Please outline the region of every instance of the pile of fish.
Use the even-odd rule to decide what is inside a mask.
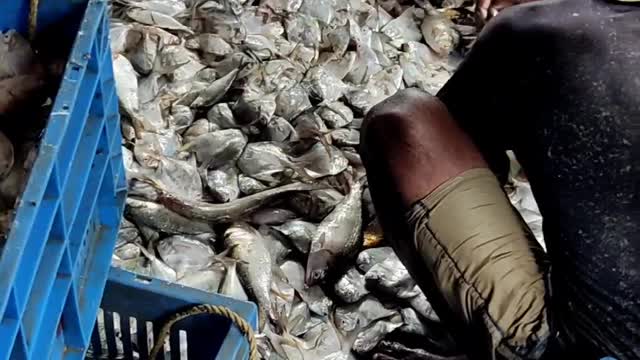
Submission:
[[[459,353],[425,297],[391,248],[384,246],[357,149],[363,116],[371,107],[405,87],[417,87],[434,94],[447,80],[476,32],[466,1],[444,1],[436,7],[427,2],[344,0],[120,0],[114,2],[111,36],[114,70],[122,117],[123,147],[130,192],[112,264],[131,271],[196,288],[256,302],[260,311],[260,353],[264,359],[437,358],[459,358]]]
[[[54,58],[49,50],[32,44],[13,28],[0,33],[0,235],[0,244],[4,245],[14,218],[16,205],[27,184],[28,177],[35,161],[39,145],[57,88],[63,67],[57,66],[65,61],[60,49]]]

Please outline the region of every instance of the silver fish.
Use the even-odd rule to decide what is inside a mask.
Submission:
[[[224,56],[233,53],[233,47],[221,37],[215,34],[202,34],[198,36],[199,49],[204,52],[218,56]]]
[[[374,355],[374,359],[381,360],[411,359],[420,360],[467,360],[468,358],[464,355],[456,354],[455,348],[451,347],[443,350],[442,354],[454,354],[452,355],[439,355],[438,353],[434,353],[421,348],[411,348],[401,343],[387,340],[381,340],[376,350],[381,352]],[[393,356],[384,355],[389,354]]]
[[[341,128],[347,126],[352,122],[354,118],[353,113],[349,107],[338,101],[336,102],[330,103],[322,107],[317,110],[317,114],[323,119],[327,126],[333,129]]]
[[[403,44],[409,41],[418,41],[423,37],[417,25],[415,19],[415,8],[411,7],[406,10],[398,17],[387,23],[381,30],[381,32],[390,37],[392,45],[398,48]]]
[[[140,249],[136,243],[127,243],[117,247],[114,251],[114,255],[118,257],[119,259],[123,260],[127,260],[136,259],[140,257],[142,253]]]
[[[132,8],[127,11],[128,17],[142,24],[154,26],[164,29],[184,32],[189,34],[193,34],[193,31],[189,28],[183,25],[170,16],[162,13],[140,8]]]
[[[458,45],[460,41],[460,35],[455,29],[454,24],[446,16],[439,14],[429,14],[423,21],[421,28],[425,41],[436,53],[442,56],[449,55]]]
[[[294,336],[299,337],[305,334],[312,328],[318,325],[322,320],[312,316],[308,306],[303,300],[294,305],[291,309],[288,317],[289,333]]]
[[[312,241],[307,266],[306,283],[312,285],[321,281],[325,278],[329,269],[339,257],[352,255],[353,252],[357,250],[361,240],[360,234],[362,225],[361,210],[361,200],[363,185],[359,180],[353,184],[350,192],[320,224],[317,232]]]
[[[303,87],[298,85],[285,90],[280,91],[276,98],[276,105],[275,114],[284,118],[285,119],[290,121],[311,107],[311,103],[309,99],[307,91]]]
[[[219,291],[221,283],[225,276],[225,269],[223,265],[219,263],[212,264],[211,268],[187,274],[177,280],[179,284],[190,287],[209,292],[217,293]]]
[[[188,106],[175,104],[171,110],[171,125],[177,128],[187,128],[193,123],[194,119],[194,114]]]
[[[415,310],[411,308],[405,308],[400,311],[401,313],[404,324],[399,330],[404,333],[417,335],[420,336],[427,336],[427,331],[425,325],[419,318]]]
[[[332,73],[328,71],[322,66],[317,66],[312,68],[307,72],[303,81],[303,85],[309,92],[311,96],[326,102],[330,102],[338,100],[348,89],[348,86]]]
[[[169,266],[176,271],[177,277],[180,278],[189,273],[192,273],[205,268],[211,263],[212,258],[215,254],[211,248],[207,245],[198,240],[193,239],[182,235],[176,235],[164,239],[159,242],[156,249],[162,260]]]
[[[182,216],[169,210],[160,204],[128,198],[126,212],[131,219],[137,224],[143,224],[155,229],[171,234],[191,234],[210,233],[214,231],[212,227],[207,223],[193,220]]]
[[[242,217],[256,210],[269,201],[280,195],[292,192],[313,190],[318,186],[300,183],[292,183],[241,198],[228,203],[220,204],[212,204],[178,198],[156,186],[156,191],[158,195],[158,201],[177,212],[192,219],[195,219],[218,223],[229,222]]]
[[[247,301],[248,297],[246,292],[240,280],[237,267],[237,262],[233,261],[228,261],[230,262],[226,262],[226,267],[225,276],[220,286],[220,293],[242,301]]]
[[[0,80],[21,75],[26,75],[34,72],[37,60],[34,52],[29,42],[19,33],[13,28],[2,33],[2,37],[0,40]]]
[[[397,310],[386,308],[377,298],[372,295],[368,295],[356,303],[336,307],[334,311],[334,322],[336,327],[344,333],[356,331],[360,328],[366,328],[372,323],[378,320],[388,318],[398,314]]]
[[[259,5],[266,7],[270,9],[274,12],[279,14],[286,13],[294,13],[298,11],[302,4],[303,0],[261,0]]]
[[[304,279],[304,275],[305,271],[303,265],[296,261],[292,260],[288,260],[281,264],[280,268],[285,275],[286,275],[289,282],[294,289],[301,291],[305,289]]]
[[[364,354],[369,352],[388,334],[399,328],[403,325],[402,317],[398,314],[388,319],[379,320],[372,326],[359,333],[356,338],[353,345],[353,351],[359,354]]]
[[[298,251],[304,254],[308,254],[313,237],[317,229],[317,225],[301,220],[290,220],[281,225],[273,227],[289,238]]]
[[[237,199],[240,194],[240,190],[238,182],[238,173],[235,167],[226,167],[220,169],[209,171],[207,175],[207,185],[211,194],[217,202],[229,202]]]
[[[212,84],[199,94],[197,98],[191,103],[190,107],[203,107],[210,106],[214,104],[220,100],[226,93],[234,82],[236,77],[238,73],[238,69],[230,72],[214,82]]]
[[[130,50],[126,52],[126,56],[130,61],[136,71],[141,74],[148,75],[153,69],[159,45],[158,46],[157,38],[152,37],[150,34],[141,30],[133,29],[128,32],[128,40],[133,38],[137,40]]]
[[[231,109],[227,103],[221,103],[213,106],[207,113],[207,118],[211,123],[216,125],[222,129],[235,128],[239,128],[240,126],[235,120]]]
[[[328,130],[325,124],[321,118],[314,112],[309,112],[301,115],[296,118],[292,123],[299,138],[303,139],[312,138],[317,138],[318,134],[322,134],[327,132]]]
[[[371,269],[366,272],[365,277],[368,287],[376,288],[403,299],[407,299],[415,297],[421,292],[400,260],[395,254],[388,257],[380,263],[374,265]]]
[[[287,35],[287,39],[292,42],[299,43],[307,47],[316,48],[319,46],[321,39],[321,31],[317,20],[309,16],[299,13],[291,15],[291,17],[285,20],[285,27]]]
[[[288,140],[293,141],[298,141],[298,136],[296,131],[293,127],[290,122],[281,117],[273,117],[268,123],[265,129],[265,140],[269,141],[278,142],[283,142]]]
[[[352,91],[346,94],[347,99],[350,104],[364,113],[372,107],[387,98],[396,93],[400,88],[402,84],[402,68],[398,65],[394,65],[378,72],[372,75],[365,85],[364,90],[358,90]]]
[[[241,261],[237,266],[238,270],[238,274],[248,294],[252,300],[256,301],[260,310],[260,329],[264,328],[267,319],[267,315],[274,316],[271,313],[271,299],[270,290],[272,278],[272,262],[268,251],[265,246],[264,240],[259,232],[246,223],[235,223],[225,231],[225,246],[230,249],[230,256],[235,259]]]
[[[196,138],[201,135],[219,130],[219,126],[210,122],[206,119],[199,119],[192,123],[192,125],[184,132],[183,137],[183,143],[187,144],[191,142]]]
[[[131,243],[140,242],[140,235],[138,230],[134,224],[129,221],[125,218],[122,218],[121,223],[118,234],[116,245],[118,246],[123,245],[127,243]]]
[[[333,143],[338,146],[358,146],[360,142],[360,131],[353,129],[337,129],[329,133]]]
[[[185,144],[181,150],[194,152],[201,166],[205,168],[216,168],[225,165],[238,159],[242,153],[247,143],[247,139],[241,131],[234,129],[226,129],[201,135],[195,138],[189,143]]]
[[[140,250],[149,261],[151,268],[151,275],[159,279],[164,280],[170,282],[176,282],[177,278],[176,272],[170,267],[162,261],[148,251],[144,247],[140,246],[139,247]]]
[[[339,57],[333,57],[329,60],[323,65],[326,71],[332,74],[336,79],[344,80],[347,75],[351,72],[356,64],[357,57],[357,53],[353,51],[347,51],[343,56]]]
[[[334,286],[334,290],[337,296],[346,303],[354,303],[366,296],[369,292],[365,287],[365,278],[360,272],[353,267],[350,267],[344,275],[338,279]]]
[[[247,145],[244,151],[238,160],[238,167],[244,174],[253,178],[270,183],[279,183],[285,179],[290,178],[292,174],[286,171],[292,168],[294,164],[286,152],[286,148],[278,143],[270,142],[255,142]]]
[[[381,263],[386,259],[391,256],[395,256],[394,250],[390,247],[380,247],[378,248],[374,248],[363,250],[358,256],[356,262],[360,270],[364,273],[368,272],[374,265]]]
[[[257,91],[253,91],[246,89],[243,93],[233,107],[233,111],[236,118],[243,125],[251,125],[258,122],[264,124],[265,124],[272,118],[275,113],[276,107],[276,93],[267,94]]]
[[[265,241],[265,245],[269,251],[273,264],[278,265],[284,262],[285,258],[291,253],[287,239],[285,238],[279,233],[268,226],[263,225],[258,228],[258,230],[263,237]]]
[[[316,285],[305,289],[299,290],[300,295],[304,302],[308,304],[310,310],[316,314],[325,317],[328,315],[333,303],[331,299],[327,297],[321,287]]]
[[[284,223],[297,217],[297,215],[292,211],[287,209],[277,208],[268,208],[259,209],[251,215],[251,223],[261,225],[279,225]]]
[[[314,190],[307,193],[298,193],[294,194],[290,197],[289,204],[296,212],[313,221],[320,221],[326,217],[344,198],[343,194],[332,188]]]
[[[238,182],[239,188],[241,193],[245,195],[252,195],[269,189],[268,186],[255,179],[250,177],[243,174],[239,174],[238,178]]]
[[[122,55],[115,55],[113,62],[114,78],[117,92],[121,107],[132,120],[134,128],[136,128],[136,133],[144,129],[139,118],[139,109],[140,111],[138,96],[138,80],[134,69],[130,62]]]
[[[300,156],[293,159],[294,164],[303,166],[307,175],[313,178],[319,178],[331,175],[336,175],[347,169],[348,161],[344,156],[340,150],[330,145],[324,145],[320,143],[316,143],[307,152]]]

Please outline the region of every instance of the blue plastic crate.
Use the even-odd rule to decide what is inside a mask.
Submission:
[[[116,268],[112,268],[101,305],[103,317],[98,324],[104,324],[104,332],[102,338],[97,325],[92,339],[91,358],[124,359],[134,359],[134,351],[139,354],[139,359],[143,360],[147,359],[150,348],[147,329],[153,329],[153,342],[168,318],[176,313],[200,304],[223,305],[242,316],[256,330],[258,321],[258,312],[255,304],[234,299],[135,274]],[[184,331],[182,344],[186,346],[188,360],[239,360],[248,359],[249,347],[244,335],[226,318],[214,315],[202,314],[183,319],[173,326],[169,338],[171,360],[180,360],[180,332]],[[108,350],[102,354],[102,349]],[[164,359],[161,354],[158,358]]]
[[[55,29],[69,39],[60,38],[60,45],[73,43],[66,67],[26,189],[16,210],[16,216],[0,258],[0,359],[82,359],[88,346],[106,281],[126,194],[126,177],[122,161],[120,128],[109,42],[109,19],[107,2],[100,0],[39,1],[38,30]],[[0,27],[4,30],[14,27],[26,35],[30,0],[0,0]]]

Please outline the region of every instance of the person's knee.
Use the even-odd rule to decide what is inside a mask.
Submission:
[[[362,127],[361,153],[370,153],[372,149],[380,149],[400,142],[409,146],[419,146],[421,142],[419,133],[424,132],[431,118],[424,109],[434,108],[438,106],[439,102],[435,97],[417,89],[404,89],[373,107],[366,115]]]

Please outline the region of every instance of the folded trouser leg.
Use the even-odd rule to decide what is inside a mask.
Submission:
[[[470,328],[481,329],[488,340],[485,359],[536,359],[541,357],[549,337],[549,331],[545,292],[544,271],[540,262],[541,250],[535,243],[522,220],[515,212],[493,173],[488,169],[471,169],[447,181],[415,205],[408,215],[409,224],[413,230],[415,247],[449,306]]]

